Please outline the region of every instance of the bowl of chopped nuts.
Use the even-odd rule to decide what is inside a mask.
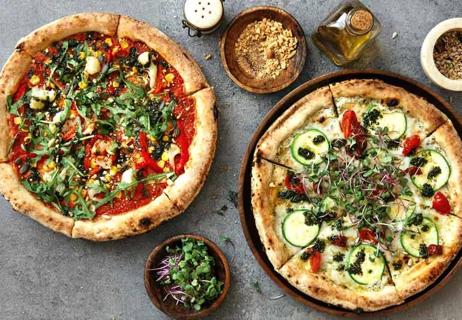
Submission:
[[[453,91],[462,91],[462,18],[453,18],[441,22],[430,31],[423,42],[421,50],[421,62],[423,70],[430,80],[441,87]]]
[[[172,237],[157,245],[148,257],[145,266],[144,276],[145,288],[153,304],[162,312],[175,319],[197,319],[205,317],[217,309],[223,302],[230,288],[231,276],[229,265],[225,256],[216,244],[204,237],[192,234],[185,234]]]
[[[302,28],[293,16],[280,8],[269,6],[258,6],[243,11],[232,20],[220,40],[220,49],[221,59],[225,70],[231,79],[240,87],[250,92],[262,94],[274,92],[284,89],[296,80],[304,66],[307,52],[305,37]]]

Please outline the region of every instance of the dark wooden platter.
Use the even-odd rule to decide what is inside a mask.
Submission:
[[[290,285],[285,279],[276,272],[267,257],[256,228],[251,205],[251,168],[254,150],[259,139],[273,122],[287,109],[294,103],[304,96],[318,88],[333,83],[345,80],[374,78],[403,88],[410,92],[426,99],[449,117],[460,135],[462,131],[462,118],[446,100],[429,88],[412,79],[395,73],[377,70],[344,70],[317,77],[296,88],[280,100],[265,116],[256,130],[249,143],[241,164],[238,195],[238,206],[242,228],[248,244],[258,263],[272,280],[289,296],[311,308],[334,315],[355,318],[373,315],[383,315],[406,310],[423,301],[438,291],[452,278],[454,274],[462,265],[461,259],[462,251],[458,254],[443,273],[434,283],[424,290],[406,300],[403,304],[372,312],[356,312],[325,303],[308,296]]]
[[[287,12],[279,8],[271,6],[257,6],[245,10],[238,14],[229,24],[226,30],[221,37],[220,42],[220,55],[224,68],[228,75],[239,87],[250,92],[261,94],[279,91],[287,87],[297,79],[304,66],[307,53],[306,41],[303,30],[295,18]],[[284,27],[292,31],[293,36],[297,38],[298,43],[295,56],[291,59],[287,69],[283,70],[277,78],[266,80],[256,79],[247,74],[239,67],[236,59],[234,47],[239,36],[247,25],[263,18],[271,19],[282,23]]]

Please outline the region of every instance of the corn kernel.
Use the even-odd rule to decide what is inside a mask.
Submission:
[[[119,42],[121,47],[124,49],[128,48],[129,45],[125,39],[121,39]]]
[[[53,160],[48,163],[48,168],[52,170],[56,168],[56,165],[55,160],[54,162]]]
[[[154,152],[155,148],[151,146],[149,147],[148,148],[148,152],[150,153]]]
[[[84,81],[80,81],[78,84],[78,85],[80,89],[84,89],[88,87],[88,83]]]
[[[91,168],[95,168],[97,166],[96,159],[92,158],[94,159],[91,159]]]
[[[20,117],[15,117],[14,119],[14,123],[17,125],[21,124],[21,122],[22,122]]]
[[[157,141],[156,138],[150,135],[147,136],[150,141],[155,142]]]
[[[120,199],[122,197],[122,193],[120,192],[119,191],[116,195],[116,198]]]
[[[170,172],[170,169],[168,167],[164,167],[163,170],[164,173],[166,173]]]
[[[169,141],[169,137],[166,135],[165,134],[162,138],[163,141],[165,142]]]
[[[163,152],[161,156],[161,160],[166,161],[168,161],[169,157],[167,152]]]
[[[112,166],[110,169],[110,173],[111,175],[115,175],[118,171],[118,168],[116,166]]]
[[[80,60],[84,60],[86,56],[85,53],[86,52],[81,51],[79,54],[79,58]]]
[[[175,76],[173,73],[169,73],[165,75],[165,80],[169,83],[170,83],[174,80]]]
[[[98,57],[100,57],[102,54],[103,53],[99,50],[95,52],[95,56]]]
[[[163,168],[165,165],[165,161],[161,160],[156,163],[160,166],[159,167]]]
[[[119,82],[114,80],[113,82],[112,80],[112,85],[114,88],[118,88],[120,86]]]
[[[109,173],[105,175],[105,179],[106,181],[110,181],[111,180],[111,176]]]
[[[132,67],[132,72],[135,74],[139,73],[138,72],[138,71],[137,67],[133,66],[135,67]]]
[[[50,81],[49,86],[54,89],[56,87],[54,83],[52,81],[51,83]]]
[[[110,38],[106,38],[105,41],[106,44],[110,46],[114,45],[113,44],[112,39]]]
[[[70,196],[69,200],[70,198],[70,202],[71,200],[73,202],[77,200],[77,195],[74,193],[73,192]]]
[[[33,85],[37,85],[40,81],[40,77],[36,75],[33,75],[30,80],[30,83]]]

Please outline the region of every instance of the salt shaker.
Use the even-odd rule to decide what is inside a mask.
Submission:
[[[199,37],[204,34],[209,34],[216,30],[220,25],[224,16],[224,8],[222,0],[186,0],[184,8],[184,20],[182,20],[183,28],[188,28],[188,35],[192,37],[196,36]]]

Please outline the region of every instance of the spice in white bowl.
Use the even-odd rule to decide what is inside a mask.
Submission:
[[[462,80],[462,32],[458,31],[448,31],[441,36],[437,41],[434,48],[433,52],[433,56],[435,64],[438,70],[446,77],[453,80]]]

